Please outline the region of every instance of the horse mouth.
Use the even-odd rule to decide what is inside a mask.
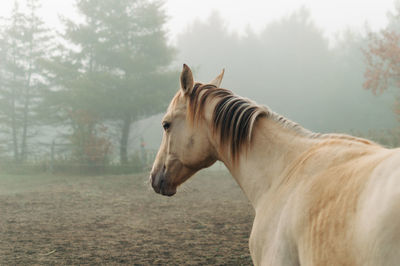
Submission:
[[[151,175],[151,184],[155,192],[164,196],[172,196],[176,194],[176,187],[171,186],[162,172],[161,174]]]
[[[170,197],[176,194],[176,189],[172,190],[168,190],[166,191],[162,189],[161,188],[161,192],[160,194],[164,196],[168,196]]]

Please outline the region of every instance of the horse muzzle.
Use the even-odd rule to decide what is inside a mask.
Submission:
[[[165,171],[165,167],[162,171],[153,172],[150,174],[150,178],[151,184],[155,192],[165,196],[172,196],[177,193],[176,192],[176,187],[171,185],[166,176]]]

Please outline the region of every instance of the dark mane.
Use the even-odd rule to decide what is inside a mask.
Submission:
[[[256,121],[261,117],[266,117],[275,121],[284,127],[292,129],[296,134],[316,139],[338,139],[361,143],[369,145],[375,145],[375,143],[365,139],[359,138],[344,134],[328,134],[314,133],[302,127],[298,124],[268,109],[268,107],[258,105],[248,99],[236,95],[229,90],[217,87],[210,84],[206,84],[196,83],[192,91],[189,96],[188,113],[188,121],[195,124],[202,117],[206,103],[211,100],[216,100],[215,108],[213,112],[212,122],[212,130],[219,140],[221,148],[228,148],[231,158],[235,161],[241,151],[251,143],[252,132]]]
[[[254,103],[249,100],[235,95],[229,90],[218,88],[213,85],[196,83],[189,97],[188,114],[189,121],[196,123],[203,113],[207,101],[214,99],[216,100],[216,105],[213,114],[213,132],[218,136],[221,147],[228,147],[231,156],[233,160],[237,159],[238,155],[242,148],[250,143],[253,129],[255,122],[259,117],[264,117],[268,115],[268,110]]]

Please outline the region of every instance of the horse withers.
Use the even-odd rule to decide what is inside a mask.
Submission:
[[[207,84],[195,83],[190,68],[184,65],[180,78],[181,87],[172,100],[162,121],[164,135],[150,175],[151,185],[157,193],[169,196],[176,194],[177,187],[199,170],[210,166],[218,160],[224,163],[251,203],[256,213],[249,242],[254,265],[400,265],[400,150],[385,148],[368,140],[341,134],[320,134],[311,132],[267,108],[234,94],[229,90],[220,87],[224,72]]]

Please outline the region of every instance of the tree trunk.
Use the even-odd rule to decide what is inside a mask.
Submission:
[[[14,162],[19,162],[19,156],[18,143],[17,132],[18,124],[17,126],[16,102],[17,98],[16,85],[16,74],[17,73],[13,72],[13,86],[11,86],[11,129],[12,133],[13,151]],[[15,54],[13,56],[13,62],[15,66],[16,61]],[[15,43],[13,46],[13,54],[15,51]]]
[[[24,106],[23,113],[22,130],[21,151],[20,158],[21,162],[25,162],[27,155],[27,134],[28,130],[29,112],[30,97],[30,86],[31,74],[31,70],[30,68],[25,92]]]
[[[129,143],[130,127],[132,122],[132,118],[128,113],[123,120],[123,121],[120,144],[120,161],[121,165],[126,165],[128,162],[128,155],[127,151]]]
[[[11,126],[12,134],[13,150],[13,154],[15,162],[18,162],[19,160],[18,148],[17,129],[16,110],[15,106],[16,96],[15,88],[12,88],[11,105]]]
[[[22,131],[21,150],[20,159],[23,163],[26,159],[27,155],[27,134],[28,130],[29,114],[29,108],[31,100],[30,90],[32,73],[32,68],[33,64],[32,60],[33,56],[33,38],[31,38],[29,44],[29,60],[28,75],[26,83],[24,105],[23,112]],[[35,28],[31,28],[32,33],[33,32]]]

